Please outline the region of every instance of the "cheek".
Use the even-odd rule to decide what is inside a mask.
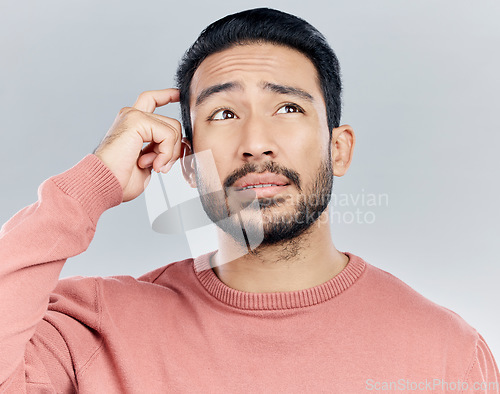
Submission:
[[[195,154],[196,158],[196,164],[197,178],[202,182],[204,187],[209,191],[216,191],[221,189],[223,180],[218,174],[223,174],[223,168],[221,168],[221,164],[216,159],[219,154],[212,149],[204,149],[200,146],[197,146]]]
[[[288,150],[294,151],[295,154],[299,156],[306,156],[311,159],[324,149],[328,141],[327,130],[322,130],[321,126],[316,122],[305,122],[295,126],[282,135],[289,137],[285,138],[281,138],[281,142],[283,147],[288,147]]]
[[[193,145],[195,149],[195,154],[197,161],[198,176],[211,191],[220,189],[225,178],[229,172],[228,165],[230,146],[228,141],[202,125],[193,122]]]

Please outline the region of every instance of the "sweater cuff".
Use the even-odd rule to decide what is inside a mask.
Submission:
[[[87,212],[91,220],[95,225],[104,211],[121,203],[123,198],[123,190],[118,180],[111,170],[94,154],[89,154],[74,166],[68,170],[51,178],[52,180],[63,192],[79,201]]]

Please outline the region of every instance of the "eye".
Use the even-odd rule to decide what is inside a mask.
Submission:
[[[208,119],[209,120],[223,120],[232,119],[236,118],[236,116],[233,111],[232,111],[228,109],[219,109],[211,115]]]
[[[304,113],[304,111],[301,107],[297,105],[292,103],[290,103],[283,105],[277,112],[277,114],[294,113]]]

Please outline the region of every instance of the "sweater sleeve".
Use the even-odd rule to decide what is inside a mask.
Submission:
[[[50,294],[58,283],[59,276],[66,259],[79,254],[87,249],[94,235],[97,221],[104,211],[122,202],[122,188],[114,175],[94,154],[89,154],[69,170],[46,180],[39,187],[37,201],[21,210],[2,226],[0,235],[0,392],[26,392],[25,380],[30,376],[37,376],[37,371],[43,375],[43,368],[57,368],[58,360],[67,360],[68,351],[60,341],[53,350],[54,359],[50,361],[43,357],[38,357],[31,347],[37,348],[35,333],[53,330],[43,319],[47,311]]]
[[[486,393],[490,394],[495,393],[500,393],[500,374],[494,358],[490,350],[483,337],[479,333],[474,358],[466,381],[467,393]]]

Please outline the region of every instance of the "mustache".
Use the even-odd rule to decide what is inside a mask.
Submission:
[[[239,179],[250,173],[261,173],[268,172],[276,174],[285,176],[289,180],[291,184],[295,185],[299,191],[302,191],[301,187],[301,183],[299,174],[295,171],[287,168],[273,161],[269,161],[258,165],[254,163],[246,163],[240,168],[234,171],[228,176],[224,182],[223,187],[226,189],[230,187]]]

